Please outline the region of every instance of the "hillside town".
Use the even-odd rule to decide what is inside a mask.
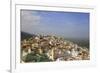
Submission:
[[[90,58],[90,56],[89,49],[85,47],[82,47],[70,41],[64,39],[60,37],[51,35],[36,35],[30,38],[26,39],[25,39],[21,41],[21,63],[36,62],[45,62],[60,61],[67,61],[82,60],[89,60]]]

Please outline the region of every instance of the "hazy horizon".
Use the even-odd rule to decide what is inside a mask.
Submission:
[[[88,39],[89,41],[89,13],[85,13],[73,12],[64,12],[48,11],[44,11],[28,10],[21,10],[21,31],[32,34],[39,34],[52,35],[63,36],[63,37],[75,39],[75,38],[78,39]]]

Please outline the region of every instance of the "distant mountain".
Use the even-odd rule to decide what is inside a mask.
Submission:
[[[65,40],[68,40],[73,42],[74,43],[78,44],[80,46],[90,48],[90,44],[89,39],[69,39],[65,38]]]
[[[31,37],[35,35],[32,35],[32,34],[21,31],[21,40],[30,38]]]

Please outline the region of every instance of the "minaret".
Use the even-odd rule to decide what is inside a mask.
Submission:
[[[51,52],[51,58],[54,62],[54,49],[52,49]]]

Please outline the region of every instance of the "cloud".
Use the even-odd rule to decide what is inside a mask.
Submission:
[[[37,12],[33,12],[32,10],[21,10],[21,30],[27,32],[31,32],[32,27],[36,26],[34,25],[39,25],[40,23],[41,18],[38,14],[37,16]]]

